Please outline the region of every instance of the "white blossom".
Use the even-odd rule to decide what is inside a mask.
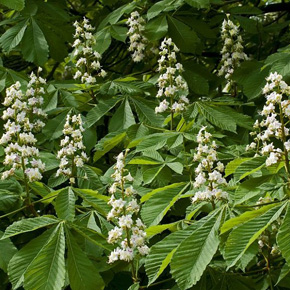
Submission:
[[[5,158],[3,164],[10,169],[3,172],[1,178],[5,179],[15,174],[15,170],[21,169],[26,179],[31,182],[39,180],[43,177],[41,173],[45,170],[45,165],[39,158],[39,150],[35,147],[37,140],[34,134],[40,132],[45,124],[39,118],[45,118],[46,116],[41,107],[43,103],[43,95],[45,91],[43,87],[45,80],[32,72],[25,92],[22,90],[20,82],[17,82],[11,86],[6,91],[6,96],[3,103],[7,108],[7,109],[3,111],[2,119],[6,121],[4,125],[4,132],[0,140],[0,144],[4,146]],[[38,68],[38,75],[41,70]]]
[[[120,245],[109,255],[109,263],[112,263],[118,260],[132,261],[137,254],[144,255],[148,255],[149,249],[146,243],[146,237],[145,226],[138,216],[140,208],[138,201],[135,197],[136,192],[132,185],[126,184],[133,181],[133,178],[125,167],[125,161],[128,150],[125,150],[125,155],[122,151],[117,157],[116,163],[114,167],[115,171],[111,176],[114,181],[109,190],[111,197],[108,203],[112,208],[108,214],[107,219],[114,222],[116,225],[113,229],[109,231],[107,239],[109,243]]]
[[[216,148],[217,148],[215,141],[212,141],[212,135],[206,131],[206,127],[202,127],[197,135],[198,148],[196,148],[196,152],[193,158],[194,161],[198,161],[199,163],[195,170],[196,175],[194,183],[194,187],[201,190],[197,191],[192,199],[192,202],[196,202],[202,200],[214,201],[215,200],[228,200],[228,193],[220,188],[227,185],[225,178],[221,175],[224,170],[224,164],[217,160]]]
[[[88,158],[85,152],[85,147],[83,143],[83,133],[84,129],[82,123],[81,115],[72,115],[68,114],[66,120],[63,130],[64,137],[60,142],[61,147],[57,154],[57,158],[61,160],[60,161],[59,168],[56,173],[56,176],[63,175],[67,176],[70,180],[71,184],[75,184],[75,173],[77,167],[83,167]]]
[[[218,76],[224,76],[227,81],[226,87],[225,87],[224,91],[228,91],[231,86],[231,77],[234,72],[236,68],[240,66],[241,61],[248,59],[247,55],[243,52],[243,42],[242,38],[239,34],[239,27],[232,22],[232,21],[228,19],[224,19],[221,30],[221,37],[224,43],[223,47],[221,51],[222,58],[220,64],[220,68],[218,72]]]
[[[188,98],[186,96],[188,93],[188,89],[187,84],[181,75],[183,68],[182,64],[178,63],[176,58],[176,54],[179,50],[173,42],[171,38],[165,38],[162,42],[160,47],[158,64],[158,70],[160,73],[158,80],[158,92],[156,96],[158,99],[163,98],[159,105],[155,109],[155,113],[162,113],[168,110],[172,112],[181,112],[185,110],[186,106],[189,102]]]
[[[74,51],[74,55],[76,58],[76,66],[77,70],[74,75],[73,79],[80,79],[82,83],[89,84],[95,84],[97,80],[96,77],[106,77],[106,72],[102,68],[101,63],[100,65],[101,55],[96,51],[94,51],[95,39],[92,33],[94,31],[94,27],[91,26],[88,19],[84,18],[82,22],[74,22],[75,32],[74,36],[75,40],[72,46],[76,49]]]
[[[262,119],[259,123],[258,119],[254,125],[254,131],[250,135],[255,136],[254,141],[246,147],[247,150],[256,149],[256,154],[259,155],[267,156],[266,163],[266,167],[275,164],[284,157],[282,156],[286,154],[290,151],[289,129],[286,125],[290,118],[290,112],[289,108],[290,102],[287,97],[290,93],[290,87],[282,80],[282,76],[275,72],[269,75],[266,79],[267,82],[263,89],[263,93],[266,99],[265,105],[260,113]],[[276,147],[275,139],[282,143],[283,148]]]
[[[126,22],[129,28],[127,35],[129,36],[129,43],[130,41],[129,51],[132,52],[132,60],[135,62],[139,62],[144,59],[145,55],[146,54],[144,54],[147,42],[147,38],[143,35],[143,32],[145,28],[144,24],[145,24],[144,18],[140,16],[138,12],[136,11],[135,11],[131,13],[130,17]]]

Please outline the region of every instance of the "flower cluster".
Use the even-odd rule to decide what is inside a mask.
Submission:
[[[131,13],[130,17],[126,22],[129,27],[129,30],[127,34],[129,37],[130,44],[129,49],[129,51],[132,52],[132,58],[134,62],[139,62],[144,59],[145,55],[144,52],[146,47],[147,41],[146,37],[143,34],[145,21],[144,20],[139,14],[137,11],[135,11]]]
[[[31,182],[39,180],[43,177],[41,173],[45,170],[45,165],[39,158],[39,151],[34,145],[38,142],[34,135],[34,134],[40,132],[45,125],[42,119],[46,117],[46,115],[42,109],[43,99],[42,95],[45,93],[43,85],[47,83],[44,78],[37,76],[32,72],[30,76],[30,80],[28,84],[25,92],[22,91],[20,82],[17,82],[11,86],[6,90],[6,96],[3,104],[8,108],[3,111],[2,119],[6,121],[4,127],[5,131],[0,140],[0,144],[5,146],[5,159],[3,163],[4,165],[9,167],[10,169],[2,173],[2,179],[5,179],[13,175],[17,169],[23,170],[24,178],[29,180]],[[41,71],[40,67],[38,73]]]
[[[91,84],[96,83],[96,76],[106,77],[106,72],[102,68],[100,63],[101,57],[100,53],[99,53],[92,48],[95,44],[95,39],[93,36],[92,32],[94,29],[89,23],[88,19],[84,18],[82,22],[80,23],[76,21],[74,24],[75,28],[75,32],[74,36],[75,40],[72,46],[75,48],[74,55],[77,59],[76,65],[77,69],[73,79],[79,79],[80,77],[82,83]]]
[[[63,131],[64,137],[61,141],[60,146],[61,144],[61,148],[57,154],[57,158],[60,159],[59,169],[57,171],[56,176],[62,174],[70,178],[71,185],[75,183],[75,168],[84,166],[84,162],[88,160],[87,154],[85,152],[85,147],[83,143],[83,133],[84,129],[82,123],[81,114],[78,115],[71,115],[73,116],[68,115],[66,121]]]
[[[135,197],[136,192],[130,183],[133,181],[131,174],[124,168],[126,155],[128,151],[120,153],[117,157],[117,161],[114,167],[115,171],[112,175],[114,182],[109,189],[111,197],[108,203],[112,208],[107,217],[108,220],[112,220],[116,225],[108,234],[108,242],[112,244],[118,243],[120,245],[109,255],[109,263],[119,260],[123,260],[128,262],[133,260],[135,255],[138,253],[143,256],[148,254],[149,249],[145,242],[146,234],[144,225],[138,215],[140,207],[136,198]]]
[[[225,178],[221,175],[224,170],[224,165],[217,160],[217,154],[216,150],[217,146],[215,141],[211,141],[212,135],[206,131],[206,127],[202,127],[199,132],[197,136],[198,147],[194,156],[194,161],[198,161],[199,163],[195,170],[196,177],[195,178],[194,187],[202,190],[196,192],[194,197],[192,199],[193,203],[202,200],[214,201],[215,199],[220,200],[228,200],[228,193],[224,191],[219,187],[223,187],[227,185]]]
[[[257,120],[254,125],[255,131],[250,134],[255,137],[254,142],[247,146],[246,150],[253,149],[257,149],[257,153],[267,157],[266,162],[266,167],[276,163],[281,159],[284,154],[286,159],[290,150],[290,140],[288,138],[289,134],[289,130],[285,125],[290,118],[290,101],[286,96],[290,94],[290,87],[282,80],[282,76],[276,73],[270,73],[270,75],[266,78],[267,82],[263,90],[266,100],[266,102],[260,114],[264,119],[260,122]],[[282,144],[281,148],[277,148],[273,143],[273,139],[279,140]]]
[[[228,81],[227,85],[228,87],[230,83],[230,79],[235,69],[240,65],[241,61],[248,59],[247,55],[243,52],[243,41],[241,35],[239,35],[239,27],[234,24],[230,19],[226,20],[226,18],[223,22],[221,32],[221,36],[224,43],[223,47],[221,51],[222,57],[221,62],[221,66],[218,72],[219,77],[224,75]]]
[[[164,98],[164,100],[160,102],[159,106],[155,108],[155,113],[160,113],[164,112],[169,109],[172,112],[180,112],[186,109],[186,104],[190,103],[186,96],[188,93],[188,89],[187,84],[181,75],[183,68],[182,64],[178,63],[176,58],[176,54],[179,50],[173,42],[171,38],[165,38],[161,44],[159,53],[160,57],[158,61],[159,65],[157,70],[161,73],[158,79],[158,85],[159,89],[156,98]]]

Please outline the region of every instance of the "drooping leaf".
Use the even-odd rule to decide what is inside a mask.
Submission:
[[[24,275],[24,288],[28,290],[61,290],[65,282],[65,260],[64,256],[65,252],[65,238],[64,233],[63,224],[59,224],[53,232],[48,240],[45,244],[41,249],[28,267]]]
[[[200,40],[197,35],[192,29],[191,27],[185,24],[177,19],[172,17],[168,17],[168,21],[169,33],[172,38],[174,42],[181,51],[187,53],[193,53],[197,52],[201,45],[200,44]]]
[[[66,231],[66,236],[68,251],[68,257],[67,262],[68,266],[68,273],[70,284],[71,290],[87,289],[88,290],[103,289],[105,285],[102,278],[92,263],[80,247],[75,240],[73,236],[67,228]]]
[[[27,21],[25,20],[18,23],[11,28],[9,29],[3,34],[2,35],[0,39],[0,45],[3,49],[4,51],[9,53],[12,49],[16,47],[21,41],[24,35],[25,31],[27,27]]]
[[[112,132],[113,132],[126,129],[132,125],[135,124],[135,119],[131,108],[127,99],[126,98],[114,114],[112,118],[111,119],[109,126],[109,131]]]
[[[145,224],[149,226],[156,225],[158,224],[178,199],[183,192],[187,186],[183,183],[176,183],[178,184],[173,184],[169,186],[164,187],[154,191],[142,197],[142,201],[147,200],[145,204],[143,205],[141,213],[142,218]]]
[[[26,61],[33,62],[38,65],[42,65],[47,61],[48,57],[49,48],[47,42],[43,33],[36,21],[32,18],[31,19],[31,23],[27,28],[25,32],[21,44],[22,42],[22,48],[23,56]]]
[[[184,230],[177,231],[169,235],[151,247],[150,252],[145,261],[145,269],[149,279],[149,285],[153,283],[162,273],[171,261],[172,257],[175,252],[178,245],[194,231],[199,228],[203,226],[207,219],[207,217],[198,221]]]
[[[26,273],[27,269],[35,258],[41,249],[44,247],[51,236],[52,232],[54,232],[55,228],[52,228],[36,238],[32,240],[23,247],[14,255],[9,263],[8,268],[9,279],[13,286],[13,290],[19,288],[22,284],[24,280],[24,274]]]
[[[206,268],[212,259],[218,248],[219,242],[218,231],[223,215],[223,211],[222,209],[217,217],[217,214],[212,214],[203,225],[203,226],[195,230],[184,240],[180,244],[173,255],[171,266],[171,271],[172,275],[181,289],[187,289],[198,282]]]
[[[18,221],[15,222],[6,229],[4,234],[2,237],[2,239],[8,238],[16,235],[32,231],[51,225],[58,223],[59,223],[59,220],[51,216],[40,216],[42,217],[29,218]]]
[[[233,229],[228,238],[226,243],[225,252],[225,257],[228,267],[234,266],[240,259],[249,247],[270,224],[279,218],[284,209],[287,204],[285,202],[274,207],[272,206],[265,206],[267,211],[261,215],[257,216],[242,224]]]

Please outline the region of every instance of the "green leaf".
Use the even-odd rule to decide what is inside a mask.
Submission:
[[[174,42],[181,51],[187,53],[195,53],[200,46],[200,40],[197,35],[191,28],[191,27],[176,19],[172,17],[168,16],[169,34],[172,38]]]
[[[148,169],[143,172],[143,180],[145,185],[148,184],[150,184],[158,175],[164,167],[164,165],[160,165],[162,166],[159,166],[151,168]]]
[[[134,2],[130,2],[132,3],[126,4],[116,9],[114,9],[114,11],[109,14],[108,15],[100,24],[98,28],[98,30],[103,29],[108,23],[112,24],[116,24],[121,17],[122,17],[124,13],[130,13],[136,7],[136,3]]]
[[[12,192],[9,190],[0,189],[0,211],[6,212],[8,211],[16,205],[20,199],[20,198],[19,194],[14,194],[16,193]]]
[[[64,285],[65,281],[65,261],[64,257],[65,251],[65,238],[64,233],[63,224],[59,224],[54,231],[42,249],[41,249],[28,267],[24,275],[24,288],[28,290],[61,290]]]
[[[166,230],[174,231],[175,228],[176,230],[177,224],[180,222],[178,221],[168,224],[166,224],[151,226],[148,228],[146,230],[147,237],[150,238],[157,234],[158,234]]]
[[[266,207],[267,211],[261,215],[258,216],[240,225],[233,229],[228,238],[226,243],[224,256],[226,260],[228,267],[229,268],[235,265],[239,261],[246,251],[268,226],[273,222],[278,219],[287,204],[288,203],[283,203],[285,204],[280,204],[274,207]]]
[[[121,130],[129,128],[131,125],[135,124],[135,119],[132,111],[128,101],[126,98],[114,114],[110,121],[109,127],[109,131],[112,132]]]
[[[109,47],[111,43],[111,36],[109,27],[107,27],[103,29],[97,32],[97,33],[95,36],[96,43],[93,48],[101,54],[103,54]]]
[[[22,42],[22,50],[24,59],[29,62],[33,62],[38,65],[42,65],[47,61],[48,57],[49,48],[46,40],[44,35],[42,31],[35,20],[31,17],[31,23],[27,28],[25,32],[21,44]]]
[[[168,26],[166,16],[164,15],[165,16],[160,16],[152,20],[151,20],[146,24],[144,33],[149,40],[152,41],[158,40],[165,36],[168,30]]]
[[[67,187],[59,193],[55,201],[55,209],[57,214],[60,219],[68,220],[69,221],[73,221],[73,220],[75,216],[75,202],[76,200],[75,195],[71,187]]]
[[[23,10],[23,9],[25,5],[25,0],[0,0],[0,4],[4,5],[11,9],[13,9],[19,11]]]
[[[209,8],[210,6],[210,1],[208,0],[185,0],[185,2],[189,4],[191,6],[195,8]]]
[[[107,214],[110,210],[110,208],[107,203],[109,199],[108,197],[100,194],[96,191],[88,189],[74,189],[75,192],[87,203],[93,207],[96,211],[105,216],[107,215]]]
[[[157,150],[164,147],[165,144],[168,139],[176,135],[177,134],[173,133],[169,132],[170,133],[156,133],[145,137],[137,146],[136,151],[138,152],[146,150]]]
[[[77,169],[78,179],[78,186],[81,188],[93,189],[95,190],[100,188],[103,186],[100,180],[99,173],[97,173],[96,168],[85,165],[85,166],[82,167]]]
[[[68,273],[70,283],[70,287],[74,290],[84,289],[89,290],[103,289],[105,285],[102,278],[92,263],[76,242],[73,236],[70,231],[66,229],[66,234],[68,253],[67,263]]]
[[[190,89],[195,93],[201,95],[207,95],[209,91],[209,84],[208,80],[199,73],[199,71],[190,70],[186,69],[183,73],[183,75]]]
[[[182,174],[183,170],[183,164],[179,162],[172,162],[170,163],[166,163],[166,165],[174,171],[179,174]]]
[[[200,110],[201,114],[205,116],[206,119],[214,125],[215,125],[220,128],[231,132],[236,132],[236,124],[233,118],[231,117],[227,114],[216,109],[216,107],[208,105],[208,104],[200,102],[197,103],[197,104]]]
[[[236,178],[240,180],[252,174],[261,169],[265,166],[265,163],[266,157],[262,156],[258,156],[258,157],[251,158],[251,159],[241,163],[237,168],[234,175]]]
[[[184,185],[184,183],[178,183],[180,184],[175,184],[161,188],[142,197],[144,202],[144,199],[148,199],[149,194],[150,196],[149,200],[143,205],[141,212],[142,219],[144,223],[148,226],[157,225],[163,218],[170,209],[179,198],[179,197],[187,187],[189,185]]]
[[[130,286],[127,290],[139,290],[140,288],[139,289],[140,285],[139,283],[134,283],[134,284]]]
[[[96,151],[94,155],[94,162],[101,158],[102,156],[108,152],[117,145],[122,142],[126,135],[126,132],[121,132],[123,133],[112,133],[107,135],[102,139],[99,142],[95,147]]]
[[[6,229],[4,234],[1,239],[4,239],[20,234],[33,231],[38,229],[41,228],[58,223],[60,221],[55,218],[47,216],[40,216],[42,217],[29,218],[18,221],[15,222]]]
[[[278,232],[277,237],[277,242],[280,250],[288,265],[290,265],[290,250],[289,246],[290,232],[290,212],[289,201],[288,203],[286,213],[282,224]]]
[[[86,120],[85,126],[88,128],[95,124],[98,120],[99,120],[116,105],[120,100],[115,98],[111,98],[107,100],[101,100],[94,108],[89,111],[87,115]]]
[[[243,63],[242,63],[240,67],[236,69],[233,75],[233,80],[236,80],[239,84],[243,86],[243,91],[246,96],[250,99],[253,99],[257,97],[261,94],[263,86],[264,86],[266,82],[265,79],[268,75],[269,73],[269,67],[267,68],[262,69],[263,63],[262,63],[255,61],[247,61]]]
[[[9,239],[4,239],[6,240],[0,240],[0,249],[1,247],[0,256],[0,269],[1,269],[5,272],[7,272],[7,269],[9,262],[14,255],[17,251],[17,249]],[[0,238],[2,237],[3,233],[4,232],[0,231]]]
[[[246,161],[251,160],[251,158],[239,158],[234,160],[233,160],[228,163],[225,169],[225,177],[226,177],[234,173],[235,173],[235,172],[239,165]]]
[[[129,163],[127,164],[143,165],[158,165],[163,163],[159,161],[156,161],[148,157],[144,156],[139,156],[141,157],[138,157],[131,159]]]
[[[259,209],[245,212],[239,216],[232,218],[228,220],[222,225],[220,233],[222,234],[234,228],[235,227],[239,226],[255,218],[260,216],[266,212],[270,209],[276,206],[274,205],[276,204],[270,204],[272,205],[267,205],[260,208]]]
[[[208,218],[203,218],[187,228],[183,230],[177,231],[167,236],[159,242],[152,246],[150,250],[149,254],[146,258],[145,263],[145,269],[149,280],[148,285],[152,284],[162,273],[169,264],[176,249],[178,245],[194,231],[203,226],[207,219]]]
[[[125,43],[126,41],[128,29],[125,27],[117,25],[111,25],[110,30],[111,36],[116,39]]]
[[[218,248],[219,244],[218,230],[223,216],[223,210],[213,213],[202,226],[191,232],[191,234],[185,240],[181,242],[173,256],[171,264],[171,274],[181,289],[187,289],[198,282],[206,268],[212,259]]]
[[[9,279],[13,286],[13,290],[19,288],[22,284],[24,280],[24,275],[27,269],[35,258],[39,252],[46,244],[55,228],[52,228],[36,238],[32,240],[19,250],[12,258],[9,263],[8,268]]]
[[[274,175],[264,175],[266,176],[262,176],[255,178],[251,178],[247,180],[240,184],[239,185],[235,192],[235,205],[241,204],[242,203],[250,199],[259,194],[261,194],[261,189],[260,191],[259,186],[270,180],[273,176]]]
[[[163,117],[155,113],[154,109],[156,105],[156,104],[139,97],[135,96],[134,97],[130,97],[130,98],[133,102],[135,106],[135,109],[138,115],[140,121],[146,124],[149,124],[160,128],[163,122]]]
[[[4,51],[9,53],[12,49],[16,47],[21,41],[24,35],[25,31],[27,27],[27,22],[26,20],[18,23],[11,28],[9,29],[3,34],[2,35],[0,39],[0,44]]]
[[[159,1],[150,7],[147,13],[147,19],[149,20],[157,16],[162,12],[165,11],[169,11],[174,10],[181,6],[183,4],[183,0],[161,0],[163,1]]]

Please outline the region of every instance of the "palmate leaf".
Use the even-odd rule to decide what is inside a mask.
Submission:
[[[115,98],[111,98],[107,100],[102,100],[93,108],[88,112],[86,121],[85,126],[89,128],[90,127],[96,123],[99,120],[109,111],[121,100],[116,98]]]
[[[110,121],[109,127],[109,131],[112,132],[121,130],[129,128],[130,126],[135,124],[135,119],[131,108],[127,99],[125,99],[116,111]]]
[[[290,233],[290,208],[289,203],[288,201],[287,209],[283,222],[283,223],[278,232],[277,237],[277,242],[280,250],[288,265],[289,267],[290,263],[290,249],[289,245]]]
[[[4,234],[2,238],[3,239],[7,238],[20,234],[33,231],[44,227],[58,223],[60,221],[52,216],[40,216],[42,217],[29,218],[18,221],[15,222],[6,229]]]
[[[180,289],[183,290],[187,289],[198,282],[206,268],[212,259],[218,248],[219,244],[218,230],[222,219],[224,210],[222,209],[212,214],[202,226],[192,231],[190,235],[180,244],[173,255],[171,266],[171,274],[176,281]]]
[[[22,39],[24,34],[27,27],[27,20],[23,20],[15,25],[11,28],[6,31],[1,37],[0,40],[0,44],[3,49],[5,52],[9,52],[19,44]]]
[[[76,198],[74,193],[71,187],[67,187],[59,193],[55,201],[55,209],[59,218],[62,219],[66,220],[71,221],[74,219],[75,215],[75,204]]]
[[[172,257],[175,252],[178,245],[194,231],[203,226],[206,221],[207,221],[208,217],[205,217],[187,228],[183,230],[177,231],[169,235],[159,242],[151,247],[150,252],[145,261],[145,268],[149,281],[149,285],[151,284],[160,276],[171,261]]]
[[[174,42],[181,51],[187,53],[197,52],[197,51],[201,45],[201,44],[200,40],[195,32],[192,28],[180,21],[175,18],[168,16],[168,20],[169,34],[172,38]]]
[[[23,56],[26,61],[33,62],[38,65],[43,65],[46,61],[48,59],[48,55],[49,49],[48,44],[42,31],[36,21],[31,17],[31,22],[29,26],[27,28],[24,34],[21,44],[22,44],[22,48]]]
[[[157,225],[178,199],[185,189],[187,188],[188,184],[184,183],[176,183],[171,185],[163,187],[152,191],[142,197],[141,201],[147,200],[145,204],[143,205],[141,213],[142,219],[144,223],[148,226]]]
[[[50,237],[55,228],[53,228],[47,231],[46,231],[41,235],[31,241],[19,250],[12,258],[9,263],[8,268],[8,273],[11,284],[12,282],[13,289],[19,288],[22,284],[24,280],[24,275],[27,269],[37,255],[39,251],[43,248]]]
[[[140,121],[146,124],[149,124],[156,127],[161,127],[161,126],[163,122],[163,118],[160,114],[155,114],[154,107],[155,109],[156,104],[143,98],[136,96],[132,96],[131,95],[130,100],[134,103],[136,112]]]
[[[241,220],[237,218],[228,221],[223,227],[222,232],[224,232],[227,225],[232,226],[237,226],[232,231],[229,236],[226,243],[224,256],[227,263],[228,267],[234,266],[242,257],[247,250],[268,226],[273,222],[278,219],[287,204],[286,202],[278,205],[273,207],[272,205],[266,206],[265,205],[265,209],[260,209],[258,213],[264,213],[255,217],[255,214],[252,215],[252,218],[247,221],[243,220],[242,218],[246,217],[246,213],[241,216]],[[234,224],[229,224],[232,222]]]
[[[197,102],[198,107],[201,114],[210,122],[214,125],[222,129],[232,132],[236,132],[236,123],[234,119],[235,118],[233,118],[227,114],[218,110],[213,106],[209,106],[208,104],[201,102]]]
[[[66,229],[66,236],[68,252],[68,257],[67,261],[68,273],[70,283],[70,287],[74,290],[84,289],[89,290],[94,290],[98,289],[99,290],[103,289],[105,285],[102,278],[95,267],[82,250],[75,240],[73,236],[70,231]]]
[[[96,151],[94,155],[94,161],[96,161],[99,159],[113,148],[122,142],[126,135],[126,132],[113,132],[115,133],[110,133],[106,135],[103,139],[101,139],[95,147]]]
[[[41,249],[28,267],[24,275],[24,288],[28,290],[61,290],[64,284],[65,280],[65,261],[64,257],[65,251],[65,240],[63,224],[61,222],[55,229],[45,244]]]

